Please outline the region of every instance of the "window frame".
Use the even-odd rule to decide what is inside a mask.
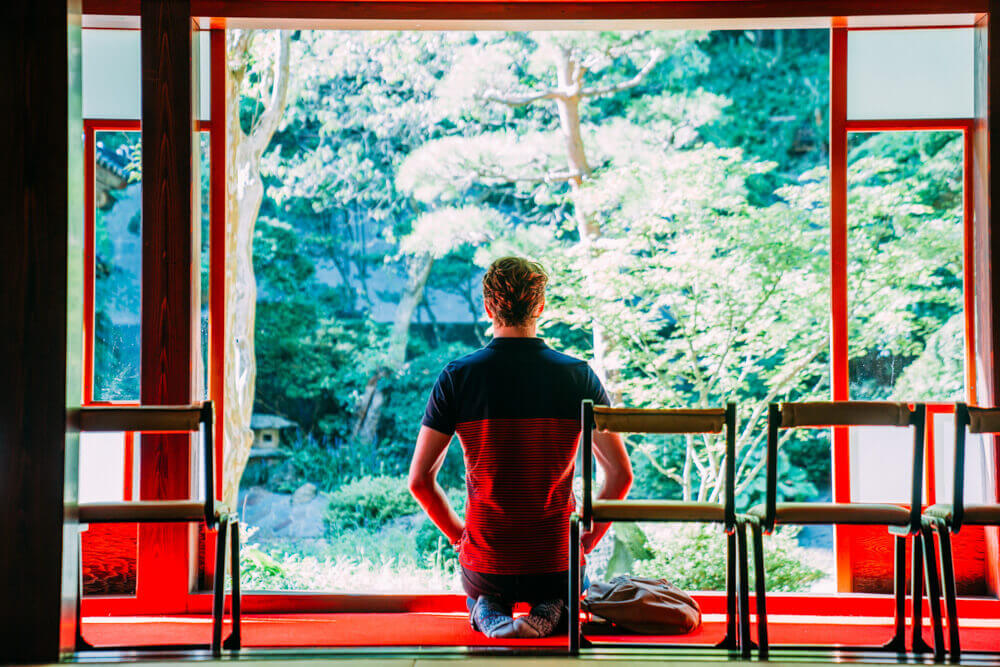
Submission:
[[[216,465],[222,470],[224,409],[223,397],[225,322],[224,288],[226,177],[225,144],[225,38],[226,18],[212,18],[211,142],[212,168],[211,180],[210,305],[210,347],[209,392],[217,407],[216,434]],[[583,20],[611,20],[632,15],[636,10],[623,4],[580,3],[567,15],[551,3],[467,3],[457,3],[457,8],[422,6],[409,10],[400,3],[382,3],[377,9],[360,2],[361,7],[326,9],[327,3],[270,3],[249,1],[240,8],[256,19],[230,19],[229,27],[251,22],[256,27],[271,27],[309,17],[311,12],[354,12],[381,16],[381,20],[400,25],[424,18],[450,20],[467,15],[485,20],[498,10],[485,5],[504,5],[505,20],[544,21],[544,15]],[[243,594],[243,607],[245,612],[432,611],[465,609],[459,595],[359,595],[328,593],[251,591]],[[891,616],[892,597],[845,593],[827,594],[778,594],[768,597],[776,613],[810,613],[821,603],[833,613]],[[205,613],[211,608],[209,594],[194,592],[194,586],[168,600],[160,598],[89,598],[82,601],[84,615],[199,612]],[[861,122],[868,126],[877,121],[846,121],[846,99],[836,100],[837,78],[846,74],[846,41],[847,19],[824,20],[831,33],[831,190],[837,163],[833,154],[843,134],[843,168],[846,175],[846,133]],[[837,297],[831,300],[831,376],[834,398],[848,398],[846,371],[847,365],[846,308],[841,309]],[[968,326],[970,310],[975,311],[974,281],[967,261],[965,283],[967,367],[972,367],[966,378],[975,378],[975,356],[968,354],[970,345],[975,345],[974,330]],[[842,484],[837,469],[849,471],[846,429],[833,429],[834,491]],[[138,14],[138,2],[116,2],[112,0],[85,0],[86,14]],[[174,570],[183,569],[191,582],[198,570],[197,548],[190,542],[185,555],[178,554],[157,564]],[[959,599],[960,612],[971,617],[997,616],[1000,600]],[[720,593],[699,593],[707,614],[724,609],[724,596]],[[967,184],[972,177],[970,148],[973,119],[961,119],[966,128],[965,173]],[[698,13],[713,3],[700,2],[683,18],[704,18],[706,23],[720,18],[711,12]],[[973,240],[969,231],[972,192],[966,192],[966,258],[972,253]],[[778,20],[764,18],[744,8],[747,21],[764,28],[769,20],[778,26],[787,25]],[[90,375],[92,379],[93,294],[91,281],[89,324]],[[207,539],[204,567],[207,575],[214,562],[209,552],[214,542]],[[831,239],[831,280],[837,273],[836,243]],[[975,27],[968,24],[934,22],[932,16],[926,27]],[[844,189],[843,250],[846,254],[846,188]],[[846,298],[846,282],[842,290],[833,280],[831,291]],[[832,236],[838,218],[831,200]],[[924,11],[929,5],[913,2],[914,11]],[[782,5],[783,9],[772,9],[772,13],[780,16],[782,11],[797,12]],[[843,50],[835,53],[839,34],[843,37]],[[217,494],[221,494],[222,474],[217,475]],[[839,317],[845,323],[842,334],[837,333]],[[92,214],[85,219],[91,223],[87,238],[92,239]],[[93,207],[93,191],[88,187],[89,206]],[[92,282],[92,262],[87,265],[87,275]],[[197,14],[200,1],[194,0],[192,11]],[[976,383],[972,380],[970,398],[974,398]],[[92,155],[88,155],[87,168],[92,169]],[[906,4],[892,10],[906,12]],[[915,17],[897,17],[902,23]],[[660,6],[674,3],[651,3]],[[841,113],[834,113],[840,104]]]
[[[216,448],[214,466],[221,472],[224,462],[224,423],[223,419],[225,319],[226,177],[225,150],[225,31],[220,28],[210,29],[211,106],[209,119],[194,119],[193,131],[208,133],[211,171],[209,178],[209,314],[207,391],[216,406],[214,438]],[[188,538],[169,542],[166,556],[138,545],[136,557],[136,590],[134,594],[85,596],[80,603],[86,615],[125,614],[192,611],[203,606],[201,599],[211,595],[202,591],[198,580],[211,581],[215,563],[215,531],[195,524],[166,528],[184,531]],[[84,171],[83,310],[82,405],[139,405],[141,401],[98,401],[94,399],[94,340],[96,261],[96,133],[100,131],[141,131],[141,119],[84,118]],[[165,601],[155,594],[144,594],[140,580],[142,571],[159,573],[170,579],[189,581],[188,590],[174,600]],[[125,432],[124,499],[133,499],[138,492],[138,481],[135,477],[135,433]],[[223,486],[222,474],[216,474],[214,494],[221,498]],[[195,480],[194,459],[188,456],[189,479]],[[199,542],[204,543],[204,552],[199,555]],[[200,218],[192,218],[192,225],[200,223]],[[181,550],[172,548],[184,544]]]
[[[854,30],[935,29],[943,26],[928,26],[876,28],[851,28],[840,26],[831,29],[830,151],[831,181],[831,400],[850,400],[848,369],[849,355],[848,318],[848,232],[847,143],[849,134],[902,131],[959,131],[963,138],[963,304],[965,328],[965,399],[972,404],[977,403],[977,372],[975,362],[976,308],[975,257],[973,219],[973,148],[974,118],[903,119],[879,120],[851,120],[847,118],[847,34]],[[852,574],[863,545],[851,526],[834,526],[834,535],[837,590],[844,593],[852,588]],[[832,489],[834,502],[850,502],[850,429],[836,426],[832,430]],[[928,505],[936,501],[934,434],[930,427],[925,450],[925,491]],[[932,428],[934,415],[954,412],[953,404],[933,403],[928,406],[927,425]],[[892,560],[887,551],[885,561]]]

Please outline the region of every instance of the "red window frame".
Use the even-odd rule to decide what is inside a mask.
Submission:
[[[833,296],[831,304],[831,381],[834,399],[848,399],[846,308],[846,135],[862,126],[846,120],[846,19],[834,19],[831,31],[831,280]],[[225,294],[224,283],[226,182],[225,129],[225,19],[212,19],[211,43],[212,133],[211,218],[210,393],[217,406],[216,442],[223,443],[223,406]],[[285,592],[277,593],[250,592],[243,595],[245,612],[427,611],[465,609],[460,595],[352,595]],[[797,614],[813,612],[820,603],[830,614],[888,616],[892,614],[891,596],[847,594],[777,594],[768,597],[774,613]],[[167,599],[90,598],[83,601],[84,615],[207,612],[211,603],[207,595],[189,590]],[[190,582],[197,567],[189,545],[187,552],[157,562],[155,567],[185,574]],[[960,613],[970,617],[994,617],[1000,605],[998,600],[960,599]],[[835,429],[833,440],[834,471],[849,471],[849,452],[846,429]],[[89,14],[138,14],[138,3],[107,3],[100,0],[87,0]],[[970,263],[965,264],[965,295],[967,348],[975,338],[970,315],[974,307]],[[707,614],[724,610],[722,593],[699,594]],[[849,479],[835,472],[834,487],[835,498],[849,497]],[[961,119],[966,136],[966,178],[969,179],[971,154],[969,149],[971,120]],[[291,11],[308,13],[323,3],[287,3]],[[973,357],[967,354],[967,378],[971,380],[970,400],[975,398]],[[965,200],[967,230],[971,219],[971,192],[967,186]],[[965,247],[967,260],[973,251],[971,234],[967,233]],[[280,16],[268,16],[268,12],[285,10],[273,7],[259,15],[280,23]],[[92,222],[93,193],[88,190],[90,210],[87,219]],[[216,465],[222,470],[223,452],[218,447]],[[217,475],[217,494],[221,495],[222,475]],[[208,571],[214,561],[209,555],[203,567]],[[92,282],[88,312],[92,315],[93,297]],[[92,337],[92,317],[86,332]],[[92,168],[93,154],[87,160],[88,169]],[[107,121],[93,121],[92,129]],[[464,4],[462,11],[475,11]],[[401,11],[395,6],[385,12]],[[211,539],[205,545],[211,550]],[[89,368],[92,377],[92,357]],[[880,125],[879,130],[891,129]]]
[[[85,197],[84,233],[83,338],[82,406],[118,404],[123,405],[138,405],[140,401],[95,401],[94,396],[94,335],[95,301],[96,237],[95,170],[95,140],[97,131],[139,131],[139,122],[132,120],[114,120],[97,119],[84,121]],[[125,432],[124,437],[123,500],[133,499],[134,479],[134,432]]]
[[[217,445],[214,464],[219,471],[223,470],[224,452],[223,400],[224,396],[225,292],[226,207],[225,110],[225,30],[217,28],[210,30],[211,98],[210,119],[195,121],[195,130],[209,133],[210,169],[209,309],[208,394],[216,406],[214,441]],[[215,561],[213,532],[200,527],[190,533],[183,553],[155,554],[138,549],[136,568],[137,578],[136,595],[85,597],[81,602],[84,615],[104,615],[208,611],[210,593],[199,592],[196,580],[200,570],[210,582]],[[94,400],[94,337],[96,238],[95,165],[95,141],[97,131],[140,131],[141,121],[133,119],[84,119],[84,196],[83,374],[82,405],[101,405],[113,402]],[[138,580],[142,571],[159,572],[158,576],[191,582],[188,590],[167,600],[157,595],[143,595]],[[124,497],[131,500],[138,485],[133,474],[135,462],[134,433],[128,431],[125,435]],[[221,497],[223,488],[222,474],[216,474],[216,498]],[[206,548],[199,563],[197,541],[202,539]],[[114,401],[120,405],[138,405],[140,401]]]
[[[977,401],[975,354],[975,305],[973,203],[973,171],[972,162],[974,118],[866,120],[847,120],[847,34],[854,30],[876,30],[901,28],[850,28],[836,25],[831,32],[830,150],[831,178],[831,278],[832,292],[831,315],[831,370],[832,400],[849,400],[848,360],[849,356],[848,311],[847,143],[849,134],[900,131],[959,131],[963,138],[963,303],[965,326],[965,399],[974,405]],[[857,529],[838,525],[835,529],[835,553],[838,591],[851,591],[855,555],[862,552]],[[849,428],[833,428],[833,502],[851,502]],[[936,502],[936,465],[932,425],[936,415],[953,413],[953,406],[941,403],[928,405],[928,433],[925,454],[925,491],[928,504]],[[938,28],[943,26],[919,26],[908,29]]]

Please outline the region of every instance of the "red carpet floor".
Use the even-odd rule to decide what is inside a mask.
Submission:
[[[243,619],[243,646],[248,647],[354,647],[377,646],[488,646],[561,647],[565,645],[565,636],[534,640],[490,640],[470,628],[466,615],[457,613],[407,613],[395,614],[373,613],[361,614],[343,613],[339,614],[301,614],[245,615]],[[175,616],[171,617],[146,617],[84,618],[83,637],[96,646],[177,644],[208,642],[211,628],[210,618],[206,616]],[[856,619],[817,619],[813,617],[800,622],[772,622],[769,626],[772,645],[776,647],[782,644],[836,644],[844,646],[878,644],[888,640],[892,630],[888,623],[859,624]],[[724,636],[724,619],[713,615],[697,631],[683,636],[610,636],[592,637],[602,641],[656,643],[715,644]],[[963,649],[1000,651],[1000,629],[995,622],[979,622],[986,627],[967,627],[962,630]],[[925,627],[925,638],[930,639],[930,629]]]

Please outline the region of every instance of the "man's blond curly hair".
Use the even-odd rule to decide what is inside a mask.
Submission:
[[[485,304],[494,315],[496,322],[502,326],[522,326],[528,324],[534,312],[543,299],[548,279],[548,275],[540,264],[523,258],[510,256],[496,259],[488,269],[483,279],[483,294]]]

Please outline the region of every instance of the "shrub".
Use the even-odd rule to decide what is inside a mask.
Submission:
[[[649,559],[636,561],[634,568],[637,575],[666,579],[681,588],[689,591],[725,589],[726,539],[718,526],[701,524],[677,524],[659,534],[650,536],[649,547],[654,555]],[[813,583],[824,578],[825,573],[808,562],[810,554],[796,544],[797,529],[784,529],[765,538],[763,545],[768,591],[805,591]],[[751,586],[754,578],[752,540],[748,540]]]
[[[330,501],[324,518],[328,535],[337,536],[348,530],[362,528],[372,531],[377,530],[393,519],[420,512],[420,508],[410,493],[405,479],[385,476],[378,477],[363,477],[340,487],[330,494]]]

